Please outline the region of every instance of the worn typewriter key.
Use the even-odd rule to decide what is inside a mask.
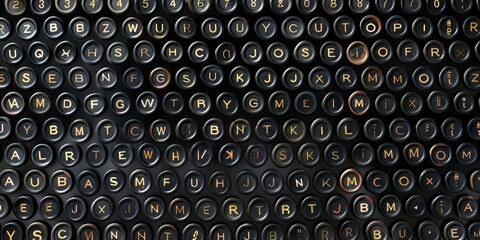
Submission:
[[[68,14],[72,13],[75,9],[77,4],[77,0],[55,0],[55,6],[58,12],[62,13],[63,14]]]
[[[54,219],[58,217],[62,212],[59,210],[62,208],[60,199],[56,196],[51,195],[47,195],[41,199],[39,206],[39,215],[48,220]]]
[[[346,199],[340,196],[336,195],[335,195],[329,199],[326,205],[327,213],[329,217],[335,220],[341,220],[345,218],[348,215],[349,211],[349,205]]]
[[[258,197],[251,200],[248,205],[248,208],[247,212],[252,219],[257,222],[261,222],[266,220],[269,216],[270,212],[270,208],[268,203],[265,199]]]
[[[22,60],[24,56],[24,51],[22,47],[15,43],[9,43],[5,45],[2,50],[2,54],[4,61],[10,64],[14,65],[22,61]]]
[[[8,20],[4,18],[0,18],[0,40],[6,39],[10,34],[12,31],[10,24]]]
[[[323,10],[328,14],[333,15],[339,13],[342,9],[344,5],[344,0],[322,0],[322,2]]]
[[[338,38],[343,39],[348,39],[352,37],[356,30],[355,23],[353,19],[348,16],[344,15],[337,17],[333,25],[333,28],[335,33]]]
[[[386,25],[386,29],[388,34],[393,38],[399,39],[405,36],[407,32],[408,28],[408,24],[404,17],[398,15],[394,15],[387,20]]]
[[[27,7],[27,2],[24,0],[8,0],[4,1],[5,10],[11,15],[20,15],[24,13],[26,11]]]
[[[382,221],[374,220],[376,221],[372,221],[369,223],[368,224],[366,228],[366,233],[367,239],[370,239],[387,240],[389,236],[388,229]]]
[[[237,0],[223,0],[219,1],[214,1],[215,3],[216,8],[219,13],[225,14],[229,14],[236,10],[238,4]]]

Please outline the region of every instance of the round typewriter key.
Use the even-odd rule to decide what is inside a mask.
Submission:
[[[309,36],[317,40],[320,40],[326,37],[330,29],[328,20],[322,17],[314,17],[309,23],[307,27],[307,29]]]
[[[65,170],[58,170],[52,174],[50,182],[50,186],[51,188],[55,193],[62,194],[69,192],[73,186],[73,178],[71,174]]]
[[[146,167],[153,167],[157,165],[160,160],[161,156],[160,150],[154,145],[150,143],[144,143],[138,148],[138,152],[137,153],[140,159],[142,164]]]
[[[374,15],[368,15],[364,17],[363,17],[361,21],[360,22],[360,29],[364,37],[371,38],[378,36],[378,35],[382,30],[382,23],[378,17]],[[363,0],[355,0],[358,1],[367,2],[369,1]],[[356,1],[352,1],[350,2],[354,2]]]
[[[232,13],[232,12],[236,10],[237,6],[237,0],[222,0],[220,1],[214,1],[216,5],[216,9],[219,13],[226,14]]]
[[[222,83],[224,76],[222,68],[217,65],[207,65],[207,66],[203,68],[200,74],[200,79],[206,86],[211,87],[216,87]]]
[[[87,214],[87,205],[84,200],[78,197],[73,197],[68,199],[63,207],[63,211],[65,212],[65,216],[71,221],[76,222],[78,222],[85,218]]]
[[[402,97],[401,102],[401,106],[403,113],[412,116],[417,115],[422,112],[423,106],[423,101],[421,97],[418,93],[414,92],[408,92]]]
[[[402,0],[401,2],[401,6],[404,12],[408,14],[415,14],[419,12],[422,8],[423,5],[423,1],[419,0]]]
[[[76,49],[74,45],[70,42],[66,41],[63,41],[56,45],[54,52],[54,56],[56,61],[61,64],[66,65],[70,64],[75,59],[76,55]]]
[[[202,141],[194,144],[191,148],[189,153],[189,157],[194,165],[198,167],[204,167],[208,166],[211,162],[213,158],[213,152],[211,144],[207,142]]]
[[[75,38],[80,39],[87,37],[90,32],[90,25],[88,20],[82,17],[77,17],[73,19],[72,19],[69,24],[69,28],[71,33]]]
[[[152,17],[147,26],[147,31],[149,35],[155,39],[163,39],[168,34],[169,30],[169,26],[167,22],[164,18],[160,17]],[[152,2],[156,4],[156,0],[151,0]]]
[[[225,200],[222,206],[222,213],[226,220],[231,222],[235,222],[237,221],[243,216],[244,212],[244,207],[242,203],[243,202],[236,198],[230,198]]]
[[[97,227],[93,224],[87,223],[89,224],[85,224],[81,225],[77,232],[77,238],[80,239],[86,239],[90,238],[95,239],[101,239],[101,234]]]
[[[473,111],[475,104],[475,102],[468,92],[462,91],[457,94],[454,99],[454,107],[456,111],[462,114],[467,114]]]
[[[44,23],[43,28],[45,35],[49,38],[54,39],[58,38],[66,32],[63,26],[63,21],[58,17],[53,16],[48,18],[47,18]]]
[[[391,44],[387,41],[382,39],[377,41],[372,45],[372,46],[370,51],[372,56],[372,59],[376,62],[380,64],[382,64],[386,63],[390,61],[393,54],[392,52],[393,52]]]
[[[204,93],[196,93],[190,98],[189,105],[191,111],[195,114],[199,116],[201,116],[205,115],[210,111],[211,105],[211,101],[208,95]]]
[[[163,2],[163,6],[162,6],[164,10],[165,11],[170,14],[176,14],[183,10],[184,1],[178,0],[167,0],[165,1],[161,1]]]
[[[367,239],[376,240],[387,240],[389,237],[388,229],[383,221],[376,220],[371,222],[367,224],[365,236],[366,234],[367,238]]]
[[[465,239],[466,234],[467,236],[466,230],[463,224],[456,220],[451,220],[453,221],[448,222],[445,226],[443,233],[446,239],[456,239],[454,238],[461,239]]]
[[[447,140],[451,141],[455,141],[461,138],[463,133],[463,127],[461,121],[455,118],[448,118],[443,122],[441,126],[442,134]]]
[[[3,98],[1,102],[1,107],[5,114],[10,115],[16,115],[22,112],[24,108],[25,102],[21,94],[20,94],[16,92],[8,92]]]
[[[370,5],[370,1],[368,0],[349,0],[349,6],[352,12],[359,14],[366,12],[369,9]]]
[[[318,142],[324,142],[328,140],[329,140],[332,135],[332,131],[333,129],[331,123],[327,120],[329,119],[322,118],[318,118],[313,121],[310,127],[310,134],[313,139],[314,140]]]
[[[283,43],[277,42],[273,42],[275,43],[270,44],[268,48],[267,49],[267,57],[270,62],[277,65],[285,63],[288,60],[289,56],[288,48]]]
[[[111,63],[118,64],[125,62],[127,60],[129,51],[127,47],[122,43],[117,42],[110,45],[107,50],[107,58]],[[134,68],[130,68],[124,73],[132,73],[133,69],[136,69]],[[131,82],[133,82],[133,80],[138,80],[138,78],[132,79],[130,78]],[[124,77],[125,78],[130,75],[125,74]],[[129,86],[128,83],[127,86]],[[129,83],[132,84],[134,83]]]
[[[317,7],[318,3],[318,0],[296,0],[296,6],[299,12],[305,15],[307,15],[315,11]]]
[[[202,198],[196,205],[196,212],[199,218],[204,221],[210,221],[214,219],[217,214],[217,206],[216,202],[211,199],[207,198]]]
[[[272,224],[272,223],[267,225],[263,228],[262,233],[261,239],[268,239],[271,237],[275,238],[276,237],[279,239],[285,239],[284,233],[284,229],[277,224]]]
[[[388,188],[389,184],[389,178],[387,174],[383,171],[379,170],[373,170],[367,175],[366,182],[366,187],[370,192],[375,193],[377,194],[382,193]]]
[[[289,119],[283,126],[283,134],[284,138],[290,142],[299,142],[305,137],[306,133],[307,130],[305,125],[304,122],[297,119]]]
[[[266,220],[269,217],[270,213],[270,208],[268,203],[265,199],[258,197],[256,197],[249,202],[248,207],[247,213],[248,213],[250,218],[257,222],[262,222]]]
[[[94,93],[87,96],[86,95],[84,102],[85,112],[93,116],[97,116],[103,113],[105,109],[106,105],[106,101],[103,96],[103,95],[96,93]]]
[[[0,180],[2,183],[1,187],[0,185],[0,190],[1,190],[6,193],[13,193],[17,191],[20,188],[21,180],[19,173],[15,170],[11,169],[6,169],[1,172],[0,173]]]
[[[102,10],[103,6],[103,0],[81,0],[82,2],[82,4],[81,4],[84,11],[89,14],[94,14],[98,13]]]
[[[45,139],[51,142],[57,142],[61,140],[65,134],[65,128],[60,120],[56,118],[49,118],[43,123],[42,132]]]
[[[129,0],[108,0],[108,7],[112,13],[119,14],[125,13],[128,10],[129,6]]]
[[[393,180],[393,185],[397,191],[402,192],[408,192],[412,190],[415,185],[415,177],[412,171],[411,171],[407,169],[401,169],[397,171],[396,171],[393,177],[392,182]]]
[[[219,44],[215,51],[215,57],[218,63],[222,65],[227,65],[233,62],[236,56],[236,50],[234,45],[230,43],[225,42],[220,44]]]
[[[427,0],[427,8],[430,14],[437,16],[443,13],[447,4],[447,1],[445,0]]]
[[[289,174],[288,178],[288,182],[290,190],[296,194],[306,193],[305,192],[309,190],[310,184],[310,179],[308,175],[302,170],[297,170]]]
[[[198,129],[196,122],[191,119],[187,118],[183,118],[185,119],[180,120],[177,125],[175,130],[176,134],[177,137],[185,141],[187,141],[191,140],[197,135]]]
[[[12,81],[12,76],[9,70],[10,69],[8,69],[4,67],[0,67],[0,89],[4,89],[8,87]]]
[[[158,103],[157,97],[155,93],[148,91],[142,93],[138,96],[136,101],[137,111],[145,115],[153,113],[156,110]]]
[[[406,162],[413,166],[415,166],[419,165],[425,160],[426,152],[424,146],[419,143],[413,142],[408,144],[404,147],[403,154],[404,158]]]
[[[96,194],[99,191],[100,187],[100,181],[96,173],[90,170],[85,170],[79,174],[78,179],[77,186],[77,190],[83,195],[88,196],[92,196]]]
[[[331,193],[336,187],[337,183],[336,179],[336,175],[332,172],[328,170],[322,170],[315,176],[314,181],[315,186],[318,192],[325,194]]]
[[[32,68],[28,67],[23,67],[19,69],[15,72],[15,74],[14,81],[17,86],[22,89],[29,89],[35,86],[35,85],[37,81],[37,76],[35,72]]]
[[[398,197],[390,194],[385,196],[380,199],[379,209],[381,214],[386,217],[391,218],[396,218],[401,213],[402,203]]]
[[[288,39],[296,39],[300,37],[301,37],[304,32],[305,27],[303,22],[300,18],[296,17],[287,17],[282,23],[281,31],[284,37]],[[275,2],[278,4],[281,0],[275,0],[271,3]],[[287,7],[288,4],[284,6]],[[289,2],[291,1],[286,1]]]
[[[231,116],[235,115],[238,111],[238,105],[239,105],[238,101],[234,95],[232,93],[224,92],[218,96],[216,101],[217,109],[221,111],[224,115]]]
[[[4,159],[7,164],[12,167],[19,167],[25,164],[27,160],[27,153],[25,147],[22,143],[13,143],[6,146],[4,153]]]
[[[4,18],[0,18],[0,40],[6,39],[9,36],[12,31],[10,24],[8,20]]]
[[[202,14],[206,13],[210,9],[211,3],[211,1],[209,0],[188,0],[187,3],[189,8],[192,13],[197,14]]]
[[[462,41],[455,41],[450,45],[449,50],[449,55],[452,60],[457,63],[465,63],[470,57],[470,50],[469,46],[466,42]]]
[[[48,47],[43,43],[39,42],[35,42],[30,45],[30,46],[28,50],[29,54],[29,58],[32,63],[34,64],[41,65],[47,62],[50,56],[50,51]]]
[[[366,143],[357,143],[352,150],[351,157],[353,162],[360,166],[367,166],[372,163],[374,159],[375,153],[372,146],[370,144]]]
[[[34,222],[29,225],[28,226],[26,230],[26,239],[30,240],[35,239],[48,239],[48,229],[46,225],[44,223],[40,222]]]
[[[209,18],[204,21],[203,22],[201,26],[202,33],[203,35],[206,39],[211,40],[219,38],[223,32],[223,26],[221,21],[216,18]]]
[[[175,76],[175,82],[178,87],[182,89],[190,89],[194,87],[197,79],[196,74],[194,70],[188,67],[185,67],[178,70]]]
[[[289,67],[283,72],[281,80],[282,80],[282,85],[289,90],[295,90],[301,87],[304,77],[303,73],[300,69],[293,67]]]
[[[333,142],[328,145],[327,146],[324,151],[324,156],[323,156],[326,163],[331,166],[339,166],[344,163],[347,159],[348,155],[345,146],[341,143],[335,142]]]
[[[94,167],[98,167],[104,164],[107,158],[107,152],[104,146],[100,144],[95,143],[87,147],[85,157],[87,162],[90,166]]]
[[[430,40],[425,46],[423,50],[423,53],[425,58],[428,62],[433,64],[441,62],[444,58],[445,54],[445,50],[443,45],[441,42],[434,40]],[[428,68],[422,67],[418,67],[416,71],[420,71],[418,69],[424,69],[423,71]],[[430,71],[429,76],[433,77],[433,75]],[[429,80],[429,78],[424,77],[425,81]]]
[[[303,217],[310,220],[315,220],[319,218],[322,214],[323,210],[323,206],[322,202],[318,199],[314,197],[310,196],[307,196],[301,203],[300,210]]]
[[[261,166],[267,161],[268,157],[268,155],[267,151],[263,145],[252,145],[248,147],[247,151],[246,156],[245,156],[248,163],[252,166],[257,167]]]
[[[70,223],[66,222],[58,222],[53,228],[51,232],[51,239],[54,240],[72,240],[74,235],[75,235],[73,228]]]
[[[36,124],[34,120],[29,118],[24,118],[19,121],[18,122],[16,126],[16,134],[17,138],[23,141],[27,142],[33,140],[37,134],[38,129]]]
[[[268,106],[271,113],[275,115],[282,115],[286,113],[289,110],[290,106],[290,99],[288,93],[283,91],[277,91],[272,94],[271,95],[268,102],[269,102]]]
[[[195,21],[191,18],[186,16],[184,16],[180,18],[175,22],[175,26],[174,28],[176,35],[180,37],[185,39],[189,39],[193,37],[195,35],[196,31],[196,25]],[[174,0],[170,0],[168,1],[172,1]]]
[[[458,32],[459,25],[456,19],[450,16],[446,16],[442,18],[441,18],[437,25],[440,37],[447,39],[450,39],[456,36]]]
[[[380,119],[376,118],[372,118],[367,121],[364,126],[364,133],[367,138],[368,139],[372,141],[378,141],[382,139],[384,137],[386,130],[384,123]],[[362,153],[362,157],[364,153]]]
[[[191,208],[189,203],[187,200],[180,198],[176,198],[171,201],[169,205],[169,214],[177,221],[182,222],[186,220],[190,217],[191,213]]]
[[[383,0],[375,0],[375,4],[378,11],[384,14],[387,14],[394,10],[396,2],[397,1]]]
[[[320,150],[319,149],[317,145],[313,143],[306,143],[302,145],[298,151],[297,156],[299,160],[300,160],[302,164],[308,167],[312,167],[316,165],[317,165],[321,158]]]
[[[405,40],[404,40],[398,45],[397,50],[397,57],[404,63],[410,63],[414,62],[418,60],[420,54],[420,50],[418,45],[415,41],[409,39]]]
[[[13,212],[17,218],[22,219],[20,220],[25,220],[29,219],[35,214],[36,210],[35,200],[32,197],[28,196],[19,196],[13,203]]]
[[[114,114],[121,115],[127,114],[129,111],[131,107],[131,103],[130,99],[125,93],[119,92],[112,96],[110,101],[111,105],[111,108]]]
[[[133,55],[136,62],[143,64],[147,64],[151,62],[154,59],[155,55],[155,49],[154,45],[150,42],[144,40],[139,42],[134,46]]]
[[[276,145],[272,151],[272,161],[279,167],[286,167],[290,165],[293,161],[294,159],[294,155],[293,150],[289,144],[285,144],[281,143]]]
[[[58,88],[63,84],[64,80],[63,74],[61,70],[59,68],[55,67],[48,67],[43,71],[42,76],[42,81],[44,86],[48,89],[53,90]]]
[[[304,224],[300,224],[296,223],[298,224],[294,224],[289,228],[288,233],[288,239],[304,239],[306,240],[310,238],[310,234],[308,229],[307,228]]]
[[[67,167],[72,167],[79,163],[81,159],[81,151],[77,145],[73,143],[67,143],[62,146],[58,152],[58,156],[57,158],[59,163],[64,166]]]
[[[462,196],[458,201],[456,210],[459,217],[463,219],[469,220],[474,218],[477,215],[478,211],[478,203],[477,203],[472,195],[465,195],[467,196]]]
[[[342,95],[337,92],[329,92],[324,98],[322,101],[322,108],[327,114],[331,116],[335,116],[339,114],[343,111],[344,101]]]
[[[334,15],[340,12],[342,9],[344,5],[344,0],[322,0],[322,5],[323,9],[327,14]]]
[[[368,219],[374,214],[375,210],[375,204],[370,196],[366,195],[361,195],[357,197],[356,197],[353,203],[353,212],[356,217],[360,219]]]
[[[187,225],[183,231],[183,239],[186,240],[205,240],[206,236],[204,231],[202,227],[198,224],[193,223],[188,225]]]
[[[228,143],[224,145],[223,145],[218,154],[218,159],[221,164],[226,167],[232,167],[238,163],[241,158],[242,154],[241,149],[239,145],[234,143]]]
[[[112,148],[112,153],[111,160],[115,166],[120,167],[126,167],[130,165],[134,157],[134,153],[132,148],[131,145],[127,144],[120,143],[120,144],[115,145],[113,149]]]
[[[179,167],[183,165],[185,163],[186,159],[186,152],[183,146],[182,146],[178,144],[173,144],[168,147],[165,152],[165,159],[168,165],[172,167]]]
[[[221,139],[225,131],[225,129],[222,120],[221,120],[217,118],[212,118],[207,121],[203,127],[203,135],[207,140],[212,141],[217,141]]]
[[[467,182],[467,180],[465,176],[462,172],[456,170],[452,170],[447,173],[445,177],[445,182],[447,189],[451,191],[451,192],[458,193],[464,190],[466,186]]]
[[[91,64],[95,64],[102,60],[103,56],[103,48],[101,44],[93,40],[91,40],[87,42],[82,46],[81,55],[81,56],[84,62]]]
[[[58,196],[49,195],[44,197],[43,197],[40,202],[39,209],[39,215],[48,220],[51,220],[57,218],[62,212],[61,200],[60,200]]]
[[[125,184],[125,178],[124,173],[117,169],[113,169],[106,172],[103,178],[104,189],[108,192],[111,193],[116,193],[120,191],[121,191]]]
[[[0,117],[0,140],[4,140],[5,139],[9,136],[12,129],[12,126],[10,122],[9,118],[5,117]]]
[[[258,233],[255,226],[251,224],[247,223],[244,223],[237,228],[235,236],[235,239],[258,239]]]
[[[13,43],[9,43],[4,46],[2,52],[3,58],[5,62],[13,65],[18,63],[22,61],[24,53],[24,51],[22,47],[16,43],[12,42]]]
[[[158,229],[157,234],[157,239],[164,240],[169,240],[167,239],[176,240],[180,239],[177,229],[172,225],[168,224],[162,224],[162,226]]]
[[[145,133],[145,128],[143,124],[140,121],[131,119],[126,123],[125,124],[123,130],[124,135],[128,142],[137,142],[141,140],[144,137]]]
[[[417,123],[416,127],[415,127],[417,135],[420,139],[425,141],[429,141],[433,140],[436,136],[437,132],[437,126],[434,120],[430,118],[421,118]]]
[[[129,89],[137,89],[142,86],[143,82],[143,75],[141,71],[137,68],[133,67],[126,70],[123,76],[123,84]],[[126,48],[125,46],[125,51],[127,51]]]
[[[429,19],[425,17],[419,17],[413,22],[412,27],[413,34],[419,39],[426,39],[430,37],[432,35],[433,31],[433,25],[430,19]],[[432,58],[440,58],[440,55],[443,59],[443,52],[445,51],[441,51],[439,50],[443,50],[443,45],[438,41],[433,40],[426,44],[430,47],[425,46],[424,50],[425,49],[427,49],[430,51],[424,51],[425,56],[428,61],[430,56],[431,59]],[[427,58],[427,54],[425,52],[429,53]]]
[[[127,234],[124,228],[121,224],[117,223],[110,223],[105,229],[103,239],[108,240],[115,240],[115,238],[120,239],[126,239]]]
[[[262,189],[265,193],[270,194],[272,195],[277,194],[282,190],[284,182],[281,174],[273,170],[272,170],[265,172],[262,176],[261,183]]]
[[[446,218],[452,213],[453,209],[453,204],[449,197],[445,195],[440,195],[436,197],[435,197],[431,203],[430,208],[431,213],[436,217],[439,218]]]
[[[398,39],[403,38],[406,34],[408,30],[408,24],[406,20],[402,16],[398,15],[394,15],[387,20],[386,25],[386,29],[388,34],[393,38]]]
[[[332,196],[334,197],[329,198],[329,199],[326,205],[327,213],[329,217],[335,220],[341,220],[345,218],[348,214],[349,210],[349,205],[347,201],[343,197],[336,195]]]
[[[263,51],[261,46],[257,43],[252,41],[245,44],[241,51],[241,56],[243,61],[248,64],[251,65],[258,64],[262,59],[263,55]]]
[[[147,199],[146,200],[144,204],[144,211],[147,218],[153,221],[157,221],[164,215],[165,211],[165,206],[163,202],[160,198],[156,197],[151,197]]]
[[[463,143],[457,148],[456,153],[457,159],[459,163],[463,165],[468,166],[472,164],[476,161],[478,154],[478,149],[471,143]]]
[[[393,239],[413,239],[414,233],[414,231],[411,225],[405,221],[399,221],[392,227],[391,232]]]
[[[434,91],[429,94],[429,95],[427,99],[427,104],[429,108],[432,112],[439,113],[445,112],[448,108],[450,104],[448,103],[450,102],[449,98],[444,92],[440,91]]]
[[[28,1],[22,0],[6,0],[5,2],[4,0],[5,6],[5,10],[11,15],[19,15],[23,14],[26,10],[27,6],[26,3]]]
[[[247,13],[252,14],[256,14],[262,11],[264,7],[265,3],[265,0],[243,0],[243,5]]]
[[[257,180],[256,175],[248,171],[242,171],[236,175],[236,182],[235,184],[238,191],[244,194],[248,194],[252,193],[255,189],[257,185]]]
[[[359,237],[361,230],[357,223],[356,222],[351,220],[347,220],[342,224],[338,230],[338,233],[341,238],[342,239],[351,240],[355,240]]]
[[[205,186],[205,179],[202,173],[199,172],[195,170],[193,170],[189,172],[184,176],[185,183],[184,188],[186,192],[193,195],[198,194],[202,192]]]
[[[336,235],[334,228],[332,227],[330,223],[326,222],[321,222],[317,225],[316,226],[314,231],[315,239],[320,239],[324,236],[325,236],[325,240],[334,240]]]
[[[90,210],[93,217],[97,220],[102,221],[108,219],[113,213],[113,206],[114,208],[112,201],[108,198],[104,196],[102,196],[98,198],[92,203]]]
[[[39,168],[45,167],[51,164],[53,160],[53,151],[50,146],[49,146],[45,144],[37,144],[33,149],[31,153],[31,159],[33,163],[36,167],[41,167]]]
[[[74,67],[69,71],[68,76],[68,81],[71,87],[76,90],[83,90],[87,88],[91,81],[89,72],[84,68],[82,67]],[[71,94],[65,93],[64,92],[65,96],[69,95]]]
[[[98,139],[103,142],[110,142],[116,139],[118,132],[118,128],[116,124],[112,121],[108,119],[104,119],[97,124],[96,130]]]
[[[200,41],[196,41],[191,44],[190,45],[188,48],[188,55],[191,62],[196,63],[196,64],[205,62],[208,59],[209,55],[209,51],[208,47],[205,43]]]
[[[133,197],[125,197],[120,200],[118,204],[117,213],[120,218],[125,221],[129,221],[133,220],[139,215],[140,211],[140,205],[138,201],[138,200]]]
[[[340,188],[347,193],[351,193],[356,192],[362,187],[363,183],[363,178],[361,174],[361,173],[356,170],[351,168],[351,169],[344,170],[339,179],[340,187]]]
[[[1,235],[0,235],[2,239],[17,240],[25,239],[24,233],[23,224],[16,221],[10,221],[12,222],[8,222],[2,226],[1,231]],[[14,2],[20,2],[17,0],[18,1],[12,0],[10,1]],[[9,1],[5,1],[8,2],[10,2]]]
[[[316,90],[322,90],[326,88],[330,85],[332,77],[329,70],[327,68],[323,67],[314,67],[310,72],[308,76],[308,83],[310,87]]]

